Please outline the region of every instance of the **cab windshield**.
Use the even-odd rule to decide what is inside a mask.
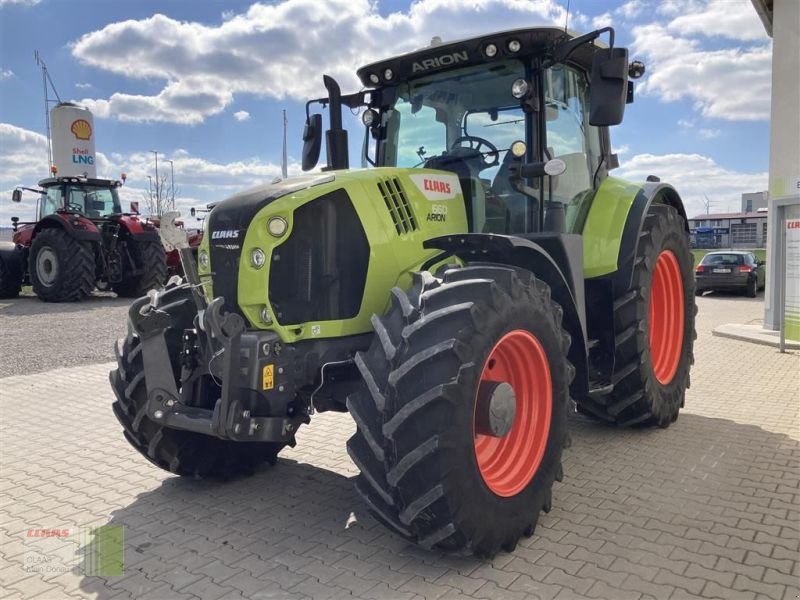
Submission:
[[[496,63],[489,69],[484,65],[449,71],[411,81],[400,86],[393,106],[386,116],[386,144],[383,163],[387,166],[436,168],[453,172],[459,176],[472,231],[502,233],[524,230],[530,208],[529,199],[511,187],[508,172],[512,157],[508,149],[515,140],[526,140],[525,115],[518,100],[510,94],[514,80],[525,78],[525,66],[517,60]]]
[[[65,209],[71,212],[76,212],[91,218],[101,218],[122,212],[118,193],[116,188],[92,186],[72,186],[68,185],[65,189]]]

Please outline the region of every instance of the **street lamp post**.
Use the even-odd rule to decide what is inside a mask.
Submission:
[[[159,217],[161,216],[161,208],[160,193],[159,189],[160,187],[159,183],[158,168],[158,151],[153,150],[149,152],[154,153],[155,159],[155,167],[156,189],[156,211]]]
[[[166,160],[170,163],[171,169],[171,205],[172,203],[171,209],[174,210],[175,206],[175,197],[174,174],[174,160]]]

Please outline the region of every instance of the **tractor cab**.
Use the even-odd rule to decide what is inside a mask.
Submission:
[[[59,212],[71,213],[93,219],[103,219],[122,214],[122,210],[118,190],[122,183],[118,181],[99,179],[90,179],[71,177],[61,177],[42,180],[38,183],[43,189],[37,212],[38,219]]]
[[[617,163],[611,151],[607,127],[621,122],[625,103],[632,98],[632,85],[627,79],[644,73],[641,63],[628,64],[626,48],[613,48],[613,30],[606,28],[576,37],[554,27],[510,31],[474,39],[444,44],[436,37],[429,48],[362,67],[357,74],[368,90],[342,97],[333,79],[325,78],[330,97],[318,101],[331,107],[331,129],[328,133],[328,169],[346,168],[346,132],[338,131],[340,105],[365,107],[362,117],[365,128],[362,162],[378,167],[427,168],[448,171],[457,177],[465,202],[469,228],[472,233],[522,234],[542,231],[571,232],[598,184]],[[319,115],[309,115],[306,130],[306,169],[314,165],[319,148]],[[609,35],[609,48],[596,42],[606,31]]]

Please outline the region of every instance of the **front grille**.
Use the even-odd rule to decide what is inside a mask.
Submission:
[[[269,297],[278,322],[283,325],[319,321],[348,319],[356,316],[360,310],[369,262],[369,244],[359,218],[346,191],[340,189],[304,204],[294,211],[292,232],[288,239],[274,249],[271,258],[269,285]]]
[[[213,292],[215,297],[222,296],[226,310],[242,315],[238,305],[238,276],[241,253],[241,246],[248,223],[241,220],[239,212],[216,209],[209,217],[209,248],[212,277]]]
[[[408,233],[418,229],[418,225],[406,194],[398,178],[388,178],[377,182],[378,188],[384,200],[386,206],[391,216],[398,234]]]

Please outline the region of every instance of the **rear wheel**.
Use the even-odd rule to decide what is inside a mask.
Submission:
[[[348,442],[348,452],[361,472],[355,485],[373,513],[387,526],[424,546],[491,556],[501,549],[512,551],[521,535],[532,535],[540,511],[550,511],[553,482],[562,478],[561,455],[567,439],[566,426],[570,383],[575,371],[566,358],[571,338],[561,327],[562,309],[550,299],[550,288],[527,272],[499,266],[478,265],[447,270],[440,280],[427,273],[417,274],[410,292],[393,289],[392,306],[384,317],[372,317],[376,335],[370,350],[357,356],[356,362],[365,382],[362,389],[348,398],[347,404],[358,430]]]
[[[95,266],[94,253],[90,242],[79,241],[63,230],[51,228],[40,231],[35,237],[30,250],[29,271],[33,290],[40,299],[47,302],[64,302],[77,301],[88,295],[94,287],[95,275]]]
[[[657,425],[665,427],[676,420],[688,387],[690,366],[693,362],[693,345],[696,335],[694,326],[696,310],[692,255],[684,221],[674,208],[664,205],[650,206],[640,237],[631,286],[614,300],[615,367],[612,380],[614,390],[605,396],[579,399],[580,410],[601,419],[624,426],[641,425]]]
[[[137,241],[129,239],[125,243],[129,254],[134,263],[134,267],[140,272],[135,275],[130,275],[129,272],[124,272],[122,281],[112,284],[112,288],[119,296],[135,298],[143,296],[151,289],[159,289],[164,285],[167,279],[167,268],[166,255],[162,244],[157,241]]]
[[[124,435],[131,445],[152,463],[163,469],[182,476],[224,478],[251,474],[263,462],[275,463],[279,452],[285,444],[276,443],[235,442],[197,433],[167,428],[151,420],[146,413],[147,395],[144,369],[139,338],[133,333],[118,341],[115,349],[118,368],[110,372],[110,382],[116,398],[112,406],[115,415],[124,428]],[[191,327],[194,304],[188,291],[172,293],[166,301],[174,307],[167,310],[172,318],[173,327],[167,333],[168,348],[172,357],[178,357],[180,350],[180,338],[184,327]]]
[[[758,291],[758,286],[756,278],[752,278],[748,281],[745,293],[748,297],[753,298],[757,297]]]

